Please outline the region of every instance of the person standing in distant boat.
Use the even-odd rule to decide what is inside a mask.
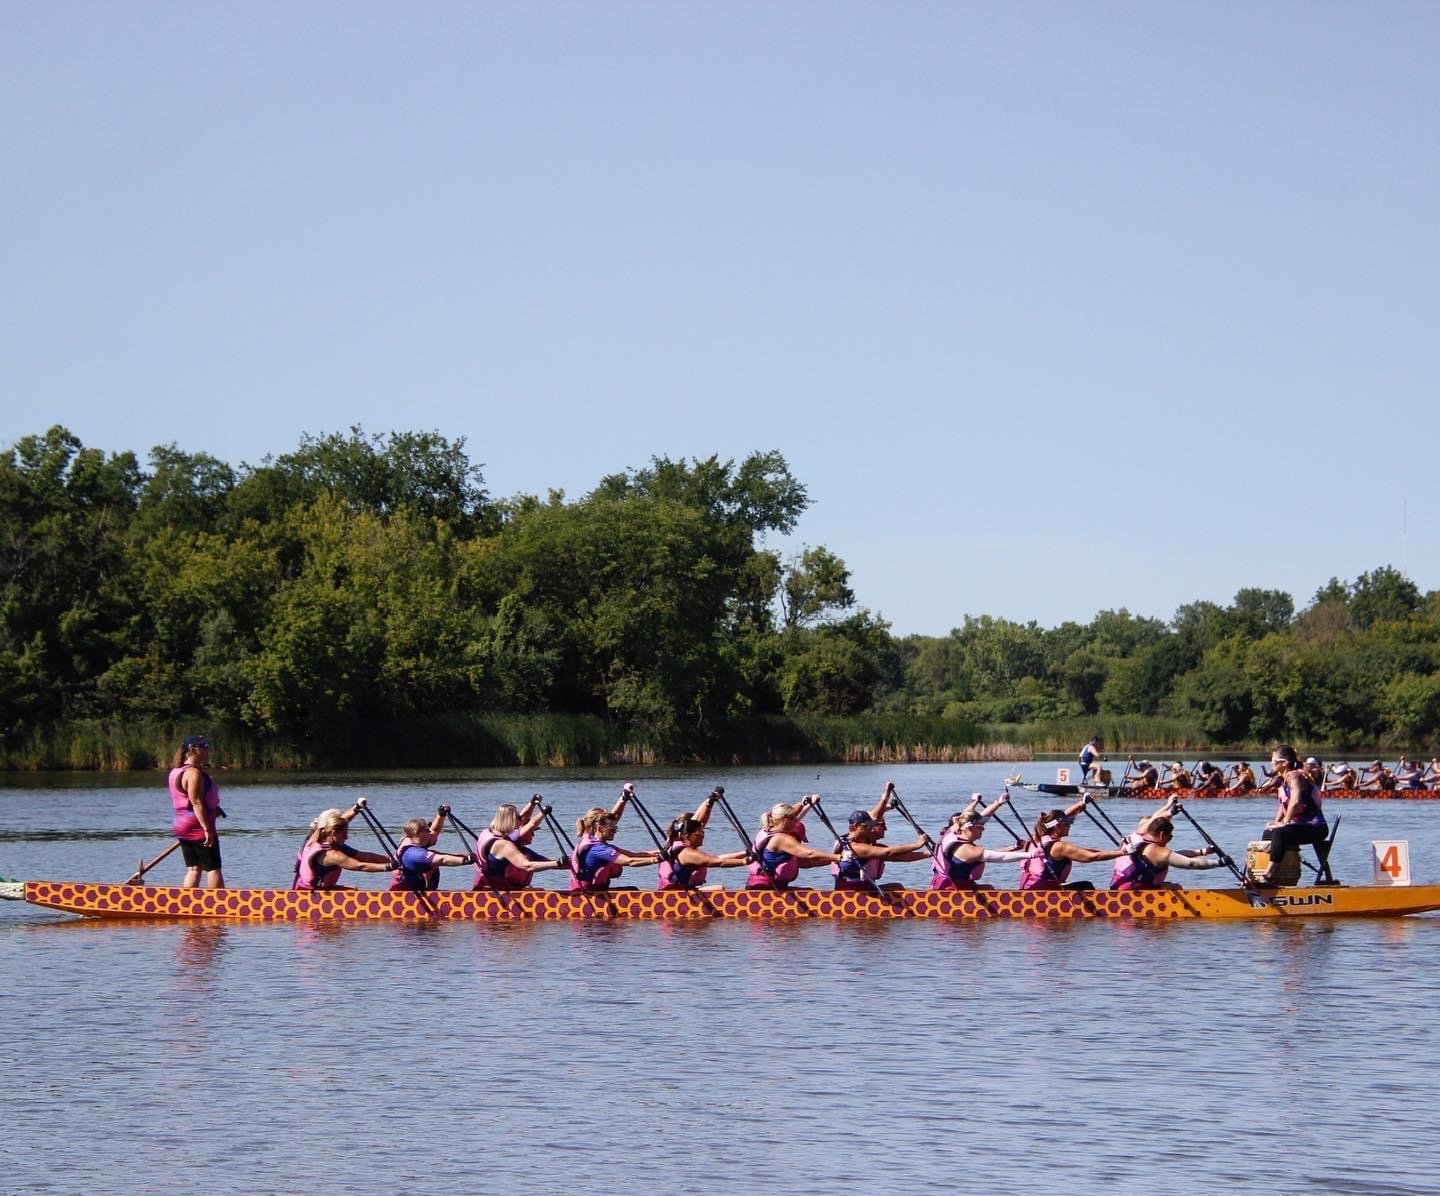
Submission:
[[[1108,758],[1101,752],[1102,742],[1101,737],[1097,735],[1092,737],[1081,749],[1078,756],[1078,762],[1080,770],[1079,784],[1087,784],[1090,780],[1090,774],[1097,761],[1103,761]]]
[[[218,788],[208,772],[210,742],[205,735],[192,735],[184,739],[168,775],[168,787],[172,805],[174,834],[179,841],[186,869],[181,887],[198,887],[203,874],[204,887],[214,889],[225,888],[216,819],[224,816]]]

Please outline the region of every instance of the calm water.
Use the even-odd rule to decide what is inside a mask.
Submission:
[[[562,1192],[781,1191],[840,1193],[965,1189],[986,1192],[1438,1192],[1431,1021],[1440,1005],[1440,918],[1325,924],[603,924],[263,926],[87,923],[6,902],[0,909],[0,972],[7,1014],[0,1069],[10,1089],[0,1141],[0,1191]],[[318,810],[366,795],[391,827],[447,801],[474,827],[499,803],[542,790],[564,816],[613,799],[623,778],[615,771],[223,777],[225,874],[232,885],[286,885],[303,828]],[[157,778],[10,778],[0,789],[0,872],[8,877],[119,879],[167,843],[168,802]],[[769,804],[818,788],[833,819],[874,801],[888,776],[924,823],[936,827],[971,789],[996,790],[1005,765],[641,772],[636,786],[657,816],[672,817],[720,782],[748,822]],[[1335,802],[1345,819],[1333,860],[1341,880],[1368,879],[1370,839],[1409,839],[1416,882],[1440,881],[1440,803]],[[1193,803],[1206,828],[1238,855],[1268,817],[1272,801]],[[1109,809],[1126,829],[1149,806],[1115,801]],[[161,884],[179,877],[178,852],[151,876]],[[630,815],[617,841],[648,846]],[[902,865],[891,874],[924,884],[926,865]],[[1017,791],[1016,804],[1033,819],[1042,801]],[[1081,820],[1075,840],[1100,845],[1100,834]],[[730,846],[717,815],[710,845]],[[1224,883],[1219,872],[1193,875],[1195,885]],[[1109,864],[1077,872],[1104,883]]]

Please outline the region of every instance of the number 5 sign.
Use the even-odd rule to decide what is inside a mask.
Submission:
[[[1409,886],[1411,880],[1407,841],[1372,841],[1372,857],[1374,884],[1381,886]]]

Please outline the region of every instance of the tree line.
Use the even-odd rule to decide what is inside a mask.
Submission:
[[[1115,610],[1053,628],[970,615],[946,637],[894,637],[885,621],[857,603],[844,560],[823,546],[781,557],[765,538],[794,531],[810,500],[779,452],[755,452],[741,461],[656,459],[602,478],[588,494],[493,498],[463,441],[432,432],[307,434],[293,451],[249,466],[167,444],[138,456],[88,448],[62,426],[17,441],[0,459],[0,723],[7,748],[72,724],[227,726],[326,758],[325,744],[353,743],[380,725],[395,735],[417,720],[522,713],[587,716],[652,745],[658,758],[722,757],[759,727],[808,716],[885,715],[947,724],[974,738],[989,724],[1036,724],[1103,714],[1182,718],[1215,744],[1282,738],[1332,744],[1433,741],[1440,730],[1440,601],[1386,566],[1346,584],[1334,579],[1299,613],[1286,593],[1243,589],[1229,606],[1192,602],[1167,623]]]

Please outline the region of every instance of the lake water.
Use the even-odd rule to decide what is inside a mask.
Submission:
[[[7,1015],[0,1069],[9,1089],[0,1144],[0,1190],[11,1192],[498,1192],[911,1192],[1438,1192],[1431,1019],[1440,1008],[1440,917],[1328,923],[855,923],[296,925],[98,924],[5,902],[0,908],[0,981]],[[391,828],[447,802],[473,827],[486,823],[496,804],[543,791],[564,819],[618,795],[617,771],[514,771],[307,776],[223,774],[225,875],[232,886],[287,886],[302,831],[317,811],[365,795]],[[170,841],[163,780],[153,776],[0,778],[0,873],[10,878],[120,880]],[[771,803],[819,790],[833,820],[874,801],[891,777],[914,813],[933,829],[976,788],[994,794],[1011,765],[972,765],[640,771],[636,788],[657,817],[673,817],[719,782],[748,824]],[[1341,880],[1368,881],[1371,839],[1408,839],[1416,883],[1440,881],[1440,803],[1348,800],[1332,863]],[[1205,827],[1237,856],[1270,815],[1273,801],[1193,802]],[[1114,800],[1108,808],[1125,829],[1153,806]],[[892,866],[890,877],[925,884],[927,864]],[[1016,791],[1016,803],[1031,819],[1051,802]],[[632,814],[616,841],[649,847]],[[150,879],[173,884],[182,869],[176,853]],[[709,846],[728,850],[730,835],[717,814]],[[1100,833],[1081,820],[1074,839],[1100,846]],[[1014,866],[991,865],[987,880],[1007,884]],[[1076,871],[1104,885],[1109,864]],[[446,886],[468,886],[469,869],[455,869]],[[1227,872],[1181,878],[1220,886]]]

